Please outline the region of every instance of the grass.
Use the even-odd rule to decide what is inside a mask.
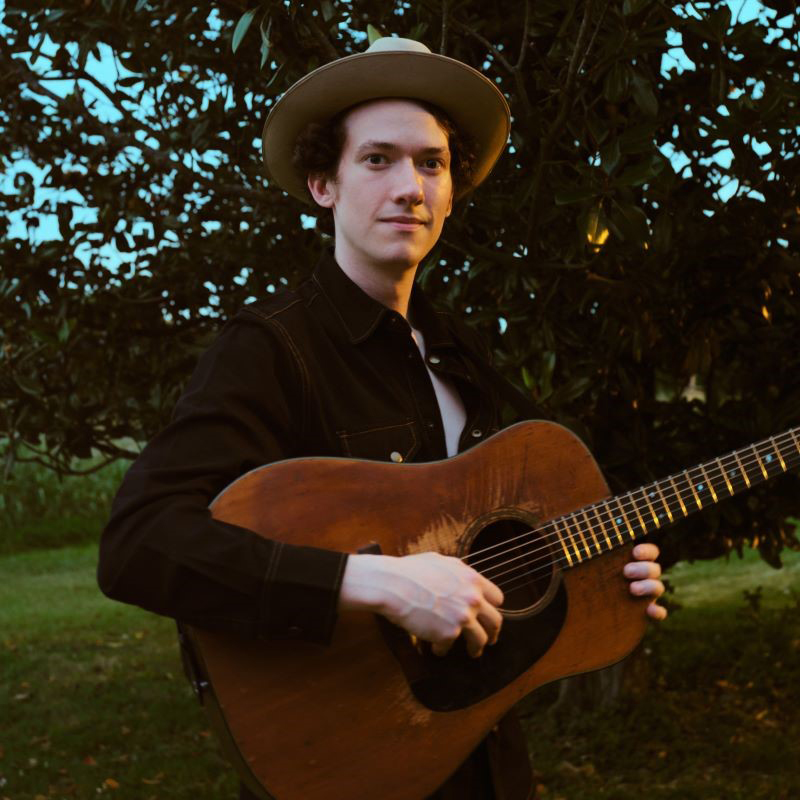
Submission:
[[[548,711],[555,689],[544,688],[525,704],[534,760],[544,799],[640,798],[645,791],[652,798],[792,798],[800,795],[800,715],[800,597],[800,554],[788,554],[785,569],[776,572],[751,555],[746,558],[678,567],[670,576],[683,607],[648,634],[623,698],[609,709],[559,716]],[[91,545],[21,553],[0,558],[0,798],[15,800],[111,797],[127,800],[222,800],[236,797],[236,781],[218,751],[206,721],[181,673],[172,622],[104,599],[94,585],[95,549]]]
[[[234,797],[236,782],[219,754],[204,717],[184,679],[176,652],[174,623],[104,599],[94,583],[95,548],[86,546],[18,554],[0,559],[0,630],[2,634],[0,765],[0,797],[21,800],[40,798],[87,798],[105,795],[133,800]]]

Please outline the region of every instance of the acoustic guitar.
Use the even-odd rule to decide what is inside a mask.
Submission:
[[[800,427],[612,498],[593,456],[579,439],[558,424],[534,421],[513,425],[465,453],[437,463],[401,464],[331,458],[305,458],[274,463],[242,476],[213,501],[212,516],[282,541],[356,553],[361,551],[400,555],[432,550],[462,558],[504,590],[504,623],[498,643],[473,660],[459,642],[441,659],[378,614],[342,612],[329,647],[298,641],[253,641],[194,628],[185,631],[197,655],[207,707],[245,783],[260,796],[289,800],[420,800],[440,786],[508,710],[533,689],[560,678],[608,666],[628,655],[644,634],[648,599],[631,597],[621,569],[630,558],[630,544],[652,531],[800,465]]]

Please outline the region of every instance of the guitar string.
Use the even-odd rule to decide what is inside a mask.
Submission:
[[[551,551],[558,545],[552,538],[547,536],[546,528],[551,527],[549,523],[540,528],[528,531],[513,539],[528,538],[534,534],[538,533],[545,534],[541,537],[535,537],[545,539],[545,543],[541,547],[527,550],[512,558],[494,565],[482,572],[484,576],[491,580],[496,581],[501,577],[511,572],[516,573],[527,567],[530,575],[532,569],[542,562],[546,562],[548,570],[553,557],[547,553],[532,561],[529,559],[533,556],[544,551]],[[595,536],[595,541],[598,546],[598,550],[592,554],[589,539],[583,533],[579,524],[574,537],[583,543],[584,549],[588,554],[590,558],[602,552],[599,545],[599,541]],[[515,550],[523,549],[527,544],[523,542],[505,550],[495,554],[493,558],[500,557]],[[647,530],[635,521],[631,525],[631,529],[638,528],[638,533],[634,530],[634,538],[630,540],[631,544],[640,535]],[[522,560],[526,560],[527,564],[518,564],[510,569],[500,572],[495,571],[513,562]],[[596,531],[599,527],[600,531],[604,531],[602,525],[598,526],[592,523],[589,528]],[[578,556],[579,563],[583,560],[578,550],[577,546],[573,544],[575,551]],[[565,553],[563,556],[564,561],[571,564]],[[597,512],[596,516],[602,521],[601,514]],[[591,506],[578,511],[585,511],[591,509]],[[492,559],[483,559],[483,562],[487,561]],[[775,473],[774,478],[780,473]],[[609,514],[609,519],[613,515]],[[474,567],[474,563],[469,565]]]
[[[556,529],[556,523],[563,520],[569,536],[573,541],[572,545],[580,561],[580,552],[574,543],[574,539],[578,539],[584,546],[585,551],[591,553],[591,543],[585,535],[586,526],[580,523],[574,533],[568,522],[575,521],[575,516],[580,513],[584,513],[588,520],[588,512],[593,512],[600,522],[600,524],[590,522],[588,529],[593,535],[599,531],[604,539],[609,539],[606,527],[614,516],[609,503],[610,499],[617,500],[618,506],[624,510],[636,510],[640,508],[649,516],[648,510],[642,504],[641,500],[637,500],[632,496],[638,492],[642,492],[643,499],[648,496],[644,490],[652,488],[667,482],[672,478],[680,477],[693,492],[693,479],[689,473],[700,468],[700,464],[682,472],[656,482],[631,490],[623,495],[612,498],[608,498],[549,521],[539,528],[528,530],[505,541],[473,552],[463,559],[474,568],[478,565],[510,553],[514,550],[524,548],[529,542],[523,541],[516,545],[501,551],[498,549],[515,541],[528,539],[536,533],[545,534]],[[711,475],[707,469],[706,474],[709,479],[702,482],[712,484],[711,478],[713,473],[718,478],[724,478],[726,473],[730,474],[728,467],[734,467],[736,460],[732,453],[715,460],[710,467]],[[517,556],[504,562],[492,565],[492,569],[496,570],[509,563],[523,558],[527,558],[545,550],[551,550],[555,545],[552,539],[538,549],[528,550]],[[756,445],[750,446],[754,453],[742,462],[745,469],[761,463],[755,449]],[[791,434],[787,432],[757,445],[770,444],[774,447],[780,447],[779,440],[783,438],[788,441],[792,439]],[[681,504],[671,497],[668,502],[662,504],[672,511],[678,512]],[[491,550],[499,550],[489,558],[484,558],[471,563],[466,560],[485,553]],[[638,528],[640,533],[647,530],[635,518],[630,525],[631,530]],[[496,579],[509,571],[508,570],[504,572],[494,574]],[[607,521],[602,520],[602,513],[607,515]],[[743,478],[739,476],[735,478],[738,484]],[[655,499],[655,492],[650,492],[651,499]],[[488,568],[484,576],[490,577]],[[704,488],[700,492],[710,491]],[[601,541],[594,537],[596,543]],[[626,537],[630,531],[625,531]],[[528,563],[531,568],[534,563]],[[788,456],[789,460],[792,460],[792,456]],[[617,539],[616,534],[611,534]],[[729,464],[723,464],[727,460]],[[775,473],[774,477],[781,473]],[[570,517],[574,519],[568,521]],[[761,454],[765,456],[770,454]]]
[[[693,492],[693,481],[689,475],[693,470],[697,470],[702,465],[697,465],[679,473],[676,473],[660,480],[638,487],[627,492],[616,496],[603,499],[580,509],[575,510],[566,514],[548,521],[543,527],[526,531],[519,534],[504,541],[473,552],[467,558],[482,554],[502,547],[518,539],[526,537],[532,533],[542,531],[547,527],[555,527],[555,523],[562,521],[567,522],[568,518],[574,517],[578,513],[585,512],[596,511],[598,506],[606,506],[600,511],[609,511],[608,516],[609,521],[616,516],[616,512],[611,514],[609,504],[612,500],[616,500],[619,507],[624,511],[638,510],[640,508],[647,512],[640,500],[636,501],[633,494],[642,491],[644,499],[644,490],[653,487],[658,487],[676,478],[685,482],[684,492],[687,487]],[[712,469],[717,473],[716,477],[725,480],[732,472],[735,473],[734,478],[737,483],[743,479],[737,469],[739,460],[735,458],[734,454],[732,453],[714,460],[720,464],[713,463]],[[682,496],[679,491],[676,491],[671,488],[667,488],[668,495],[674,495],[678,497],[677,505],[664,504],[672,511],[683,513],[681,504]],[[747,457],[748,461],[742,461],[745,471],[756,464],[760,464],[758,456],[754,449],[753,455]],[[589,530],[593,532],[604,532],[604,527],[595,523],[590,523]],[[777,445],[777,439],[781,437],[787,437],[791,442],[791,433],[787,432],[776,437],[772,437]],[[474,567],[484,561],[496,558],[498,554],[496,554],[487,559],[482,559],[469,565]],[[732,460],[730,464],[724,465],[725,469],[721,469],[723,460]],[[634,520],[630,527],[642,527]],[[766,442],[760,442],[748,449],[753,449],[757,446],[763,445]],[[676,502],[671,496],[664,499],[669,499],[671,504]],[[568,534],[572,537],[572,531],[567,524]],[[702,483],[707,483],[712,484],[709,474],[709,481],[702,480]],[[503,554],[510,551],[506,550],[499,554]],[[782,473],[775,473],[774,477]],[[694,503],[694,499],[690,499],[690,502]],[[597,513],[598,519],[601,514]],[[701,493],[706,491],[705,487]],[[789,460],[793,457],[789,455]],[[618,521],[618,524],[622,525],[622,523]],[[800,448],[797,453],[800,454]],[[746,485],[741,488],[747,488]],[[706,466],[705,462],[702,466]],[[730,471],[727,467],[731,467]],[[737,454],[741,451],[736,451]],[[688,513],[683,515],[688,516]]]
[[[637,501],[633,498],[633,494],[656,484],[650,484],[647,486],[638,488],[616,498],[607,498],[607,499],[549,521],[539,528],[529,530],[509,539],[481,550],[475,551],[465,558],[473,557],[476,555],[481,554],[493,549],[498,551],[489,558],[484,558],[472,563],[467,562],[471,566],[475,566],[497,558],[507,554],[516,549],[524,548],[530,542],[523,541],[513,547],[509,547],[501,551],[498,549],[515,541],[528,539],[532,534],[552,532],[556,527],[556,523],[563,520],[574,551],[579,561],[582,560],[579,549],[574,543],[575,538],[584,545],[583,549],[591,555],[591,550],[589,546],[591,542],[585,534],[586,526],[575,518],[578,513],[594,511],[595,515],[600,521],[600,525],[591,522],[589,526],[589,531],[593,533],[600,531],[604,539],[606,536],[606,527],[609,522],[615,515],[607,501],[611,499],[618,499],[618,506],[624,510],[627,506],[628,510],[637,508],[637,503],[641,504],[641,501]],[[634,519],[630,526],[631,529],[638,528],[640,533],[647,530]],[[535,550],[531,551],[527,550],[525,552],[511,560],[515,560],[533,555],[538,551]],[[673,505],[665,504],[678,514],[679,508],[672,499]],[[540,550],[549,550],[552,546],[552,536],[551,541],[546,543]],[[625,533],[626,538],[629,535],[630,531],[624,531],[625,527],[620,520],[618,523]],[[579,521],[574,532],[569,523]],[[507,562],[502,562],[499,564],[494,564],[493,569],[497,569]],[[751,467],[755,462],[752,459],[746,464]],[[604,523],[601,514],[607,514],[607,519]],[[629,541],[633,542],[638,536],[634,533],[634,538]],[[721,475],[722,473],[717,466],[716,471]],[[697,468],[691,468],[688,472]],[[644,505],[640,507],[644,510]],[[657,482],[661,483],[667,480]],[[690,485],[687,479],[687,485]]]
[[[510,588],[508,584],[497,583],[498,586],[505,591],[511,591],[515,588],[519,588],[530,583],[530,578],[550,571],[553,565],[567,564],[571,565],[565,554],[552,558],[546,557],[537,559],[538,563],[535,569],[531,569],[536,562],[531,563],[527,565],[528,569],[523,575],[518,575],[508,580],[514,580],[518,578],[522,578],[522,582],[518,583]],[[520,565],[511,570],[507,570],[499,575],[494,576],[494,581],[500,577],[509,573],[517,573],[525,569],[525,565]],[[555,542],[550,542],[538,550],[532,552],[540,552],[543,550],[550,550],[555,548]],[[790,456],[789,460],[793,462],[791,465],[792,469],[795,465],[794,458]],[[489,573],[483,573],[487,578]],[[777,477],[777,473],[772,477]],[[641,526],[636,526],[639,527],[641,533]],[[532,531],[528,533],[533,533],[536,531]],[[787,472],[789,468],[787,465]]]

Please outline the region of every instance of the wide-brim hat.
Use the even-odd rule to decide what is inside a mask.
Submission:
[[[307,186],[307,176],[298,174],[291,161],[298,135],[312,122],[323,123],[349,107],[369,100],[381,98],[407,98],[425,101],[439,107],[448,114],[458,129],[473,139],[476,146],[476,159],[470,186],[462,188],[461,195],[480,184],[488,175],[505,147],[510,129],[510,111],[505,98],[494,83],[475,69],[460,61],[433,53],[419,41],[395,37],[378,38],[364,53],[347,56],[319,67],[291,86],[273,106],[264,125],[262,143],[265,164],[270,177],[288,193],[306,202],[310,202]]]

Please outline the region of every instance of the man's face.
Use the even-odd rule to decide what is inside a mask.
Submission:
[[[333,210],[335,229],[337,259],[384,272],[399,273],[420,263],[439,238],[444,221],[451,211],[453,191],[447,135],[429,112],[411,101],[387,99],[367,103],[353,110],[345,119],[346,136],[338,168],[337,180],[311,179],[309,184],[317,201]]]

